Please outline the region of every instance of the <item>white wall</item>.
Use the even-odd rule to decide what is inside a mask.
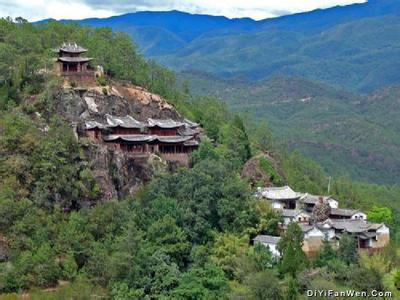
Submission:
[[[367,215],[364,213],[360,212],[355,214],[350,218],[353,219],[358,219],[367,220]]]
[[[337,201],[332,199],[328,199],[328,203],[331,208],[338,208],[338,206],[339,206]]]
[[[277,249],[277,245],[275,244],[261,243],[265,246],[268,247],[272,254],[275,256],[279,257],[280,255],[279,251]]]

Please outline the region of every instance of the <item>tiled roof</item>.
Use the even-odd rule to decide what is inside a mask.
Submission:
[[[280,200],[291,199],[295,199],[299,198],[299,194],[295,192],[288,186],[283,186],[285,187],[273,187],[265,188],[261,190],[261,195],[266,198],[272,200]]]
[[[173,144],[178,143],[183,143],[188,141],[193,138],[191,137],[171,136],[167,136],[147,135],[138,134],[136,135],[110,135],[104,136],[104,141],[109,142],[116,141],[120,139],[121,140],[128,142],[147,142],[158,141],[162,143],[169,143]]]
[[[58,57],[58,60],[64,62],[87,62],[91,60],[92,60],[92,58],[78,57]]]
[[[281,238],[276,236],[264,235],[258,235],[252,240],[255,242],[259,242],[271,244],[277,244]]]
[[[188,136],[157,136],[156,138],[159,142],[166,143],[179,143],[186,142],[192,139],[194,137]]]
[[[183,126],[184,124],[185,123],[175,121],[171,119],[167,119],[163,120],[159,119],[155,119],[149,118],[148,121],[148,127],[158,127],[167,129],[172,128],[178,128]]]
[[[187,125],[192,128],[195,128],[200,127],[200,124],[194,122],[190,120],[185,118],[184,120],[185,124],[186,125]]]
[[[329,223],[331,227],[337,230],[342,230],[351,233],[358,233],[365,232],[372,229],[373,230],[375,229],[374,224],[372,224],[364,220],[357,219],[337,220],[329,219],[323,223]]]
[[[191,136],[195,135],[199,133],[199,129],[197,128],[192,128],[185,124],[186,125],[178,129],[178,133],[183,136]]]
[[[300,227],[303,233],[305,233],[315,228],[314,227],[313,225],[303,224],[301,223],[297,225],[301,226]]]
[[[156,139],[156,137],[151,135],[106,135],[108,136],[104,136],[104,141],[109,142],[115,141],[120,139],[124,141],[131,142],[148,142],[152,141]]]
[[[125,128],[135,128],[140,129],[145,127],[145,124],[139,121],[128,115],[124,117],[114,116],[107,114],[106,117],[108,125],[108,127],[117,127],[119,126]]]
[[[105,125],[102,124],[96,121],[86,121],[85,124],[85,129],[89,130],[92,129],[98,128],[99,129],[105,128]]]
[[[75,43],[63,43],[59,49],[57,50],[60,51],[68,52],[73,53],[82,53],[87,52],[87,49],[84,48],[80,46]]]
[[[282,212],[282,216],[285,217],[295,217],[300,214],[310,215],[304,211],[292,209],[283,209]]]
[[[355,214],[361,212],[358,210],[349,209],[337,208],[332,208],[330,214],[332,215],[341,216],[350,217],[354,215]]]
[[[336,200],[329,196],[324,196],[314,195],[306,193],[300,199],[303,203],[310,204],[315,204],[319,202],[321,197],[324,200],[322,201],[332,200],[336,201]]]

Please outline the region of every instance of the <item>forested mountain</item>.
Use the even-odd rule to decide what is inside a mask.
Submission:
[[[368,95],[360,95],[337,89],[328,85],[304,79],[291,77],[275,77],[259,81],[235,80],[222,80],[203,73],[195,72],[187,72],[180,75],[181,81],[188,81],[190,90],[195,94],[218,97],[236,112],[253,117],[259,122],[267,121],[271,127],[277,140],[311,157],[321,164],[330,175],[336,176],[346,174],[353,178],[375,182],[388,183],[398,183],[397,179],[400,174],[400,161],[397,154],[400,150],[399,119],[399,86],[382,89]]]
[[[301,249],[302,231],[295,221],[280,245],[283,259],[278,261],[263,245],[251,246],[251,239],[258,234],[277,234],[281,217],[264,201],[256,201],[252,196],[255,188],[241,172],[248,159],[260,160],[264,180],[253,184],[290,184],[295,190],[325,195],[328,179],[322,168],[297,152],[291,153],[277,146],[267,126],[257,126],[230,111],[224,104],[212,97],[197,97],[190,94],[186,86],[180,87],[173,72],[143,57],[135,48],[129,36],[103,28],[94,28],[55,22],[35,26],[21,19],[0,19],[0,299],[17,299],[22,296],[37,299],[89,299],[93,298],[138,299],[297,299],[308,289],[346,289],[391,291],[394,297],[399,297],[400,274],[397,238],[400,212],[398,203],[399,187],[358,183],[346,178],[336,178],[330,182],[330,192],[345,207],[364,209],[375,222],[384,222],[391,228],[392,242],[381,254],[357,256],[353,238],[346,236],[337,251],[325,244],[315,259],[308,260]],[[175,168],[158,165],[151,177],[138,180],[129,175],[143,173],[135,162],[112,149],[101,152],[101,147],[83,135],[77,128],[77,124],[88,117],[89,106],[94,113],[138,114],[143,105],[149,105],[149,99],[155,99],[174,108],[169,110],[201,124],[206,136],[196,151],[192,153],[189,165]],[[53,49],[65,40],[73,41],[89,49],[88,55],[93,57],[92,67],[102,65],[106,74],[89,84],[67,80],[53,73]],[[353,96],[314,83],[308,90],[347,100]],[[122,188],[128,185],[127,193],[104,195],[104,173],[109,174],[112,185]],[[383,101],[392,102],[378,93],[362,106],[364,110]],[[129,97],[112,88],[121,85],[136,96]],[[285,101],[298,93],[295,83]],[[148,99],[138,99],[137,91],[148,94]]]
[[[248,19],[232,19],[202,15],[194,15],[178,12],[142,12],[102,19],[87,19],[79,22],[96,26],[109,26],[117,30],[125,31],[133,38],[145,55],[177,70],[199,70],[225,77],[238,77],[242,76],[252,79],[258,79],[273,75],[282,75],[299,76],[324,82],[344,88],[366,92],[391,84],[400,82],[399,70],[400,21],[400,3],[396,0],[371,0],[366,3],[332,8],[259,21]]]
[[[387,183],[395,183],[400,171],[400,161],[397,154],[400,140],[396,126],[396,85],[400,84],[400,2],[392,0],[371,0],[365,3],[341,6],[258,21],[201,15],[194,15],[177,11],[165,12],[139,12],[103,19],[86,19],[78,22],[95,26],[108,26],[128,33],[146,56],[183,73],[196,95],[212,95],[224,100],[235,111],[255,116],[258,121],[265,120],[269,122],[278,140],[315,158],[333,176],[347,174],[357,179]],[[374,90],[379,95],[387,95],[383,101],[372,101]],[[382,89],[391,85],[394,96]],[[312,96],[314,101],[299,102],[298,99],[305,99]],[[387,107],[395,108],[386,112]]]

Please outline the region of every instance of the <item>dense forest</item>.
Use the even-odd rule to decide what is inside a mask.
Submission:
[[[16,299],[19,293],[28,292],[32,299],[89,299],[93,296],[115,299],[301,299],[306,289],[363,290],[389,290],[399,297],[400,279],[400,252],[398,247],[400,187],[357,183],[348,178],[339,178],[331,182],[331,192],[344,206],[364,209],[372,221],[388,223],[392,231],[391,244],[381,253],[370,256],[357,256],[351,237],[345,237],[336,251],[327,242],[315,258],[309,261],[301,249],[302,233],[298,225],[291,224],[278,245],[283,257],[278,261],[263,245],[250,246],[250,240],[257,234],[275,234],[281,218],[269,206],[252,198],[253,191],[249,181],[241,176],[242,167],[247,160],[265,151],[273,152],[280,167],[279,171],[266,160],[262,162],[262,167],[275,177],[270,179],[277,184],[289,183],[296,190],[325,195],[329,180],[320,166],[296,152],[289,152],[277,145],[266,123],[257,123],[230,112],[224,104],[213,98],[191,96],[186,84],[178,85],[174,73],[152,61],[147,61],[138,53],[129,36],[107,29],[52,22],[35,26],[19,18],[0,20],[0,242],[2,246],[0,269],[0,299]],[[52,49],[63,42],[72,40],[89,49],[94,64],[103,65],[106,75],[117,80],[128,80],[164,97],[185,116],[202,124],[208,137],[191,156],[190,167],[158,174],[134,196],[107,202],[101,202],[98,184],[94,180],[80,143],[74,138],[71,127],[55,112],[53,94],[60,81],[46,71],[51,67]]]

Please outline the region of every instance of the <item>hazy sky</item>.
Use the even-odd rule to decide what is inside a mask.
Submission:
[[[10,16],[13,17],[21,16],[31,21],[34,21],[46,18],[65,19],[79,19],[91,17],[105,17],[130,12],[148,10],[179,10],[194,13],[200,13],[216,15],[223,15],[231,18],[236,17],[250,17],[256,19],[260,19],[292,13],[312,10],[318,8],[325,8],[337,5],[342,5],[366,2],[366,0],[124,0],[120,1],[114,0],[107,0],[103,1],[99,0],[0,0],[0,17]]]

